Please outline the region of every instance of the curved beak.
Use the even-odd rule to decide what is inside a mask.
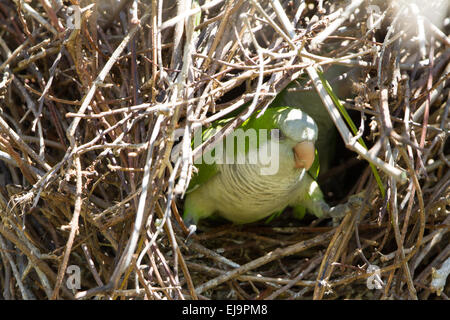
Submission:
[[[313,142],[309,141],[304,141],[299,143],[298,143],[293,147],[295,162],[295,168],[303,168],[307,170],[311,167],[314,161],[315,157],[315,146]]]

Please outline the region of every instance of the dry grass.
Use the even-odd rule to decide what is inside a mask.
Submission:
[[[171,2],[123,0],[122,5],[106,0],[88,8],[89,1],[83,1],[79,28],[68,29],[68,4],[50,0],[16,1],[0,0],[0,283],[3,299],[345,299],[448,299],[449,285],[432,283],[432,277],[450,255],[449,232],[449,99],[450,39],[427,19],[413,18],[414,6],[397,2],[373,1],[310,1],[268,1],[200,1],[201,13],[196,0],[191,9]],[[347,83],[358,94],[345,97],[345,108],[367,115],[363,137],[372,149],[368,152],[346,134],[349,130],[341,116],[334,119],[349,148],[377,165],[385,193],[384,198],[365,159],[356,178],[346,179],[345,196],[329,196],[331,203],[346,202],[346,196],[366,189],[365,207],[350,213],[334,228],[329,222],[310,218],[297,222],[287,213],[270,224],[258,223],[242,226],[206,221],[199,233],[186,240],[186,229],[181,220],[182,196],[192,172],[192,158],[202,150],[190,150],[191,133],[197,124],[207,125],[249,103],[220,135],[228,133],[254,111],[267,107],[279,92],[304,73],[316,81],[318,65],[324,68],[339,64],[361,69],[362,77]],[[369,30],[367,5],[379,5],[380,23]],[[346,165],[330,169],[327,181],[354,168],[353,151]],[[373,283],[376,267],[383,282],[381,289],[368,289],[366,281]],[[178,137],[186,142],[172,163],[170,155]],[[66,283],[73,283],[79,269],[82,287],[70,290]],[[320,90],[321,82],[305,83],[316,88],[324,100],[329,93]],[[330,112],[337,107],[328,103]]]

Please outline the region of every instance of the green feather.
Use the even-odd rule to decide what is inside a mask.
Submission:
[[[184,211],[184,219],[187,221],[192,221],[196,222],[200,219],[209,216],[214,209],[215,203],[206,198],[205,188],[193,192],[202,185],[207,183],[219,173],[219,168],[215,163],[209,164],[201,159],[201,161],[195,160],[195,165],[198,170],[192,177],[187,192]],[[242,129],[245,133],[249,128],[253,130],[257,136],[255,141],[258,148],[261,141],[261,129],[266,129],[267,139],[269,141],[271,129],[279,129],[279,125],[284,120],[282,111],[293,108],[281,106],[268,108],[262,115],[261,111],[257,111],[225,138],[225,141],[219,142],[225,148],[229,139],[238,139],[235,135],[236,130]],[[307,210],[319,216],[323,215],[320,206],[310,204],[317,200],[323,202],[323,196],[317,184],[314,180],[318,175],[320,166],[318,154],[316,150],[314,163],[303,179],[305,184],[305,188],[306,194],[303,195],[305,202],[300,205],[293,205],[294,209],[294,215],[299,218],[302,218]],[[230,118],[216,121],[213,125],[202,132],[202,143],[214,136],[214,134],[231,122],[234,118]],[[283,209],[271,214],[266,221],[268,222],[280,215],[289,204],[288,202]],[[205,152],[202,156],[208,155],[211,159],[215,156],[216,146]],[[250,146],[250,139],[246,138],[244,152],[247,153]],[[234,155],[237,155],[239,144],[234,141]],[[199,147],[197,145],[199,141],[193,141],[193,148]],[[224,150],[229,153],[231,150]]]
[[[268,108],[262,116],[258,117],[260,110],[257,111],[245,121],[236,129],[241,129],[245,131],[251,128],[256,130],[257,137],[256,142],[258,147],[261,140],[259,136],[260,133],[260,129],[266,129],[268,134],[267,139],[270,139],[270,129],[277,129],[277,118],[282,110],[288,109],[288,107],[275,107],[273,108]],[[198,170],[198,174],[193,174],[187,192],[188,193],[196,189],[201,184],[205,183],[215,175],[218,171],[216,164],[209,164],[204,161],[197,161],[201,162],[195,165]],[[215,122],[209,127],[203,130],[202,135],[202,143],[214,136],[214,134],[220,130],[235,118],[229,118],[227,119],[222,119]],[[234,133],[230,133],[225,139],[225,144],[227,139],[236,139]],[[247,152],[249,147],[249,139],[245,139],[245,152]],[[208,153],[213,157],[215,150],[214,148],[205,152]],[[235,150],[233,155],[237,156],[237,143],[234,143]],[[191,145],[195,148],[199,146],[194,146],[194,140]]]

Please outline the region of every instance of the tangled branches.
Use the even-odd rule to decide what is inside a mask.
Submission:
[[[433,276],[449,256],[449,180],[448,132],[450,41],[443,21],[448,11],[445,1],[430,2],[431,16],[413,2],[345,1],[245,1],[241,0],[185,1],[86,1],[70,6],[60,1],[0,1],[0,280],[4,299],[84,299],[88,298],[169,299],[276,299],[318,299],[329,298],[406,299],[448,298],[448,285],[430,286]],[[293,221],[289,214],[272,223],[242,226],[206,224],[203,231],[186,240],[187,231],[180,217],[182,198],[194,172],[193,159],[222,139],[257,110],[263,110],[282,94],[292,100],[297,89],[317,93],[318,105],[330,118],[352,155],[334,161],[320,179],[326,187],[335,178],[358,167],[358,176],[346,176],[343,194],[329,194],[329,202],[344,202],[348,196],[365,188],[367,196],[364,208],[348,214],[336,228],[320,220]],[[231,115],[235,119],[200,147],[191,150],[192,130]],[[331,70],[344,65],[347,75],[356,70],[358,77],[329,79],[331,90],[317,70]],[[352,126],[338,105],[362,119],[358,128]]]

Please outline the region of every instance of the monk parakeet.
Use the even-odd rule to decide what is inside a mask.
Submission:
[[[198,173],[194,174],[187,191],[184,207],[184,220],[190,224],[212,215],[217,214],[237,224],[253,222],[283,211],[288,206],[293,207],[295,215],[302,217],[306,211],[319,217],[343,215],[343,212],[333,212],[324,200],[321,190],[311,174],[311,167],[315,167],[318,161],[314,145],[318,136],[318,128],[314,120],[307,114],[299,109],[287,107],[268,108],[263,114],[256,112],[231,134],[224,138],[222,143],[218,143],[215,149],[204,153],[201,163],[197,164]],[[203,132],[204,141],[217,130],[225,125],[228,120],[223,120]]]
[[[319,96],[313,87],[308,87],[308,77],[304,76],[299,78],[288,85],[289,86],[279,93],[273,102],[271,106],[289,106],[295,108],[299,108],[313,118],[317,125],[319,130],[318,137],[315,146],[318,151],[320,166],[320,173],[323,174],[328,170],[335,155],[336,147],[336,141],[340,139],[334,123],[330,117]],[[324,74],[325,79],[329,82],[334,92],[340,99],[344,99],[353,97],[352,88],[352,83],[357,82],[362,70],[359,68],[349,68],[344,66],[332,65]]]

